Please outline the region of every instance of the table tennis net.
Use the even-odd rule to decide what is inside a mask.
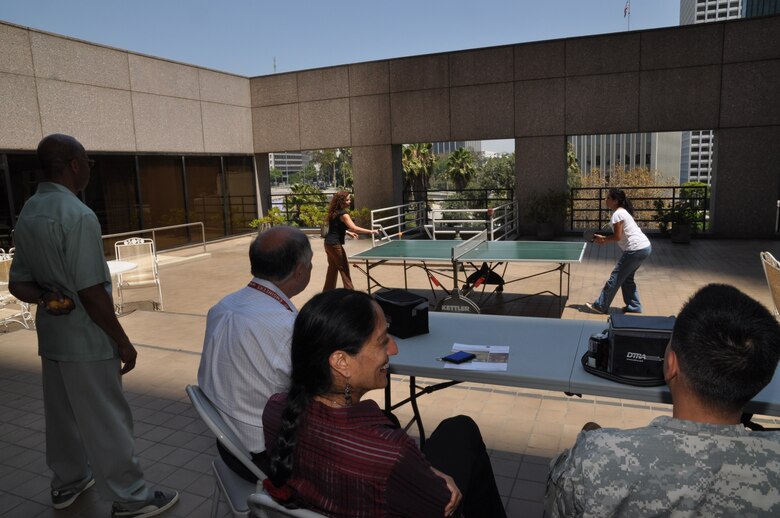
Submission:
[[[485,230],[460,244],[456,245],[452,248],[452,260],[455,260],[478,247],[481,244],[487,241],[488,232]]]

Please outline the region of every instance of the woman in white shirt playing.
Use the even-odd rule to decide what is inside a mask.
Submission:
[[[625,305],[622,310],[627,313],[642,313],[641,303],[634,278],[636,271],[651,254],[651,245],[649,240],[637,225],[633,217],[633,208],[631,202],[627,199],[624,191],[612,187],[606,198],[606,206],[613,211],[610,222],[613,232],[611,236],[595,234],[593,242],[599,244],[615,241],[623,252],[616,264],[599,297],[595,302],[585,304],[592,311],[604,314],[608,313],[609,307],[619,288],[621,288]]]

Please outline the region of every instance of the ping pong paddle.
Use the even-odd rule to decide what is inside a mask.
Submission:
[[[598,229],[588,229],[583,232],[583,237],[584,241],[589,242],[594,242],[594,235],[608,228],[610,224],[607,223]]]

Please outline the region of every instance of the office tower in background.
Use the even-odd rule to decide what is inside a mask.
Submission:
[[[647,168],[669,178],[677,178],[680,174],[681,132],[652,133],[643,133],[569,136],[567,140],[578,159],[582,172],[592,172],[597,170],[601,177],[606,177],[614,167],[620,166],[628,170],[639,168]]]

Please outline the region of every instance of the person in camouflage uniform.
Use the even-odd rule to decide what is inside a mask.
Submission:
[[[657,417],[646,427],[632,430],[600,429],[580,433],[574,446],[553,460],[547,484],[546,513],[548,517],[668,516],[745,517],[780,516],[780,432],[752,432],[739,423],[743,406],[771,381],[780,355],[780,324],[761,304],[731,286],[712,284],[703,288],[688,301],[677,318],[672,337],[665,354],[664,375],[673,399],[673,417]]]

